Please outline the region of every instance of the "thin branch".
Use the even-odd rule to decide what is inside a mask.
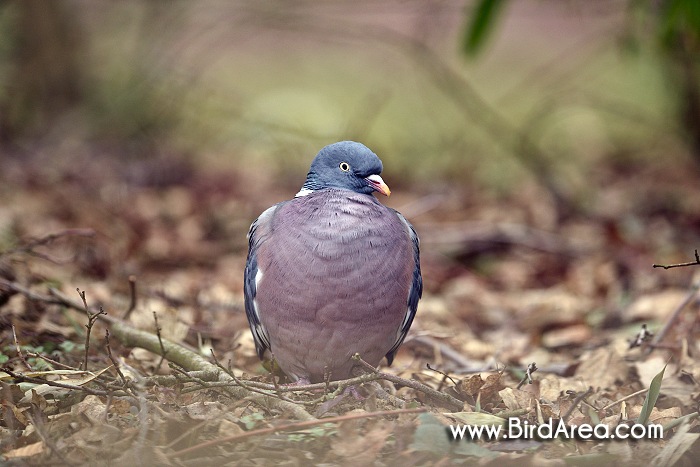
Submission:
[[[489,370],[483,364],[472,361],[464,357],[462,353],[453,348],[448,344],[429,335],[421,334],[411,336],[404,342],[404,346],[411,347],[422,347],[428,349],[434,353],[439,352],[440,356],[447,360],[453,362],[456,368],[453,368],[454,372],[479,372]]]
[[[572,404],[567,411],[561,418],[565,423],[568,418],[573,412],[580,403],[585,402],[584,399],[593,393],[593,388],[589,386],[588,390],[577,395]]]
[[[108,357],[112,363],[120,378],[124,386],[124,387],[128,387],[129,383],[122,372],[118,363],[114,357],[111,350],[110,341],[110,336],[109,329],[106,329],[105,336],[106,342],[106,346]]]
[[[29,357],[42,359],[43,360],[50,364],[50,366],[60,368],[58,369],[79,370],[76,368],[62,363],[50,358],[45,355],[33,352],[26,352]]]
[[[137,305],[137,296],[136,283],[136,279],[134,275],[130,275],[128,279],[130,292],[130,303],[128,308],[122,317],[123,320],[127,320]]]
[[[668,265],[654,264],[651,266],[654,268],[658,268],[669,269],[673,268],[700,265],[700,254],[699,256],[698,251],[697,248],[694,252],[695,256],[695,261]]]
[[[645,393],[650,389],[648,388],[644,388],[640,390],[628,395],[609,404],[602,408],[601,411],[605,411],[615,406],[616,405],[621,403],[634,397],[641,395]]]
[[[12,324],[11,329],[12,327],[12,331],[14,342],[18,356],[21,361],[28,370],[33,370],[32,368],[24,357],[22,353],[20,345],[19,345],[14,324]]]
[[[442,371],[435,368],[432,368],[429,363],[426,363],[426,365],[427,369],[433,371],[442,375],[443,376],[437,390],[440,391],[444,385],[445,381],[448,379],[455,385],[459,384],[447,373]]]
[[[84,307],[86,313],[88,318],[88,322],[86,325],[87,330],[86,334],[85,345],[85,349],[84,364],[83,369],[86,370],[88,369],[88,359],[90,344],[90,339],[92,328],[100,315],[106,315],[101,306],[98,313],[91,313],[87,303],[85,295],[85,290],[81,292],[79,288],[76,289],[82,300]]]
[[[164,347],[161,335],[161,328],[158,323],[157,315],[156,311],[153,311],[153,315],[155,323],[156,334],[160,345],[160,351],[161,349],[160,355],[161,357],[156,367],[155,372],[159,371],[160,368],[165,358],[166,358],[167,352]]]
[[[380,378],[400,385],[408,387],[425,394],[436,401],[440,402],[445,406],[454,410],[461,410],[465,404],[457,399],[447,394],[438,391],[418,381],[405,379],[391,374],[379,371],[370,364],[363,360],[360,355],[356,353],[352,358],[360,363],[360,365],[370,372],[379,375]]]
[[[535,362],[529,364],[527,368],[524,376],[517,386],[516,389],[521,389],[521,388],[525,383],[526,382],[529,384],[533,384],[533,380],[532,375],[534,372],[538,370],[538,369]]]
[[[0,370],[6,373],[18,382],[26,382],[38,384],[44,384],[50,386],[66,389],[82,391],[92,395],[105,396],[109,395],[110,393],[106,391],[97,390],[91,389],[87,387],[61,383],[56,381],[44,380],[44,379],[26,376],[20,373],[15,372],[6,367],[0,368],[0,369]]]

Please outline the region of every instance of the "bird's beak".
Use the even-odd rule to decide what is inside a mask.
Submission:
[[[386,196],[390,196],[391,192],[390,188],[385,183],[382,178],[378,175],[373,174],[369,176],[364,179],[367,183],[370,186],[376,191]]]

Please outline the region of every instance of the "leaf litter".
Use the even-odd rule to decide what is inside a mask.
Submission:
[[[132,462],[143,464],[199,463],[308,465],[471,463],[500,465],[504,462],[562,464],[596,462],[630,463],[651,460],[654,465],[691,464],[698,453],[698,303],[694,294],[660,341],[631,344],[643,323],[656,336],[695,284],[693,269],[656,270],[651,263],[687,261],[699,240],[691,227],[700,221],[700,214],[680,203],[671,221],[632,199],[632,182],[621,180],[602,189],[601,199],[612,200],[605,211],[558,220],[547,204],[536,209],[538,190],[530,187],[519,197],[488,198],[453,190],[452,199],[410,218],[421,235],[426,292],[413,328],[392,368],[379,369],[395,379],[375,378],[360,385],[361,400],[347,396],[316,420],[313,415],[339,388],[333,387],[288,392],[257,360],[243,310],[242,279],[248,224],[279,194],[244,185],[231,189],[221,180],[245,180],[244,174],[212,174],[203,169],[192,170],[168,185],[116,178],[96,179],[96,170],[70,174],[60,185],[49,183],[56,175],[28,162],[7,173],[27,172],[27,177],[2,178],[3,217],[0,226],[0,372],[0,456],[7,461],[26,464]],[[449,425],[506,426],[509,416],[536,426],[550,419],[576,424],[658,423],[667,427],[662,440],[596,441],[583,439],[463,441],[450,440]],[[224,377],[217,380],[206,370],[173,366],[174,355],[127,345],[104,331],[112,325],[101,320],[94,324],[84,369],[87,317],[75,288],[79,288],[94,311],[102,307],[112,319],[121,319],[134,300],[128,277],[135,277],[135,307],[124,321],[164,342],[173,342],[211,362],[214,354]],[[653,228],[674,239],[672,246],[642,232]],[[690,174],[683,185],[685,196],[700,196]],[[677,191],[654,178],[644,180],[645,186]],[[524,370],[534,361],[537,368],[529,385]]]

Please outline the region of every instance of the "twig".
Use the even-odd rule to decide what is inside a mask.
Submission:
[[[529,384],[533,384],[532,373],[533,373],[538,370],[538,369],[535,362],[532,363],[527,366],[526,370],[525,375],[519,383],[516,388],[517,389],[521,389],[521,388],[525,383],[526,382]]]
[[[604,411],[605,411],[615,406],[616,405],[621,403],[632,398],[645,393],[649,390],[649,388],[645,388],[640,390],[626,396],[611,403],[599,410]]]
[[[90,344],[90,337],[93,325],[96,321],[100,315],[106,315],[101,306],[98,313],[91,313],[87,303],[85,295],[85,290],[81,292],[79,288],[76,289],[82,300],[84,307],[86,313],[88,318],[88,322],[86,326],[87,329],[85,343],[85,349],[84,364],[83,369],[86,370],[88,369],[88,359]]]
[[[129,383],[122,372],[119,364],[113,356],[110,344],[110,336],[109,329],[106,329],[105,336],[106,342],[106,346],[108,357],[114,366],[121,380],[125,387],[129,387]]]
[[[49,366],[56,367],[62,369],[75,370],[79,370],[76,368],[62,363],[50,358],[45,355],[33,352],[26,352],[29,357],[35,358],[39,358],[45,361],[51,365]]]
[[[589,386],[588,390],[582,393],[578,394],[565,414],[561,417],[566,423],[566,421],[580,403],[587,397],[593,393],[593,388]]]
[[[697,249],[694,251],[695,257],[695,261],[675,264],[668,265],[654,264],[651,266],[654,268],[658,268],[669,269],[673,268],[700,265],[700,256]]]
[[[438,352],[444,358],[453,362],[457,366],[453,370],[461,372],[479,371],[484,371],[483,365],[478,364],[465,358],[461,353],[450,346],[446,343],[431,336],[427,335],[414,335],[403,344],[410,347],[416,345],[429,349],[434,353]]]
[[[404,386],[408,387],[423,393],[437,401],[441,402],[447,407],[451,409],[458,410],[462,409],[464,404],[457,399],[447,394],[438,391],[418,381],[405,379],[388,373],[378,371],[375,367],[363,360],[360,355],[356,353],[352,358],[357,361],[367,370],[378,375],[382,379]]]
[[[645,342],[651,339],[655,334],[648,330],[646,324],[642,324],[640,330],[634,338],[630,340],[629,345],[629,349],[641,346]]]
[[[130,275],[128,279],[130,291],[130,303],[128,308],[125,312],[122,317],[123,320],[127,320],[137,305],[136,277],[134,275]]]
[[[11,325],[13,336],[14,342],[18,356],[21,361],[28,370],[33,370],[32,368],[23,356],[20,345],[19,345],[14,324]]]
[[[0,370],[6,373],[17,381],[20,382],[26,382],[38,384],[45,384],[49,386],[57,387],[66,389],[82,391],[92,395],[105,396],[109,395],[110,393],[106,391],[97,390],[91,389],[87,387],[61,383],[56,381],[51,381],[33,377],[25,376],[20,373],[15,372],[6,367],[0,368],[0,369]]]
[[[153,315],[155,323],[156,333],[160,346],[160,351],[161,349],[160,355],[161,357],[156,367],[155,371],[158,372],[163,362],[166,357],[167,352],[164,347],[161,335],[161,329],[158,323],[157,315],[156,311],[153,311]]]
[[[457,382],[451,377],[450,377],[448,373],[442,371],[431,367],[429,363],[426,363],[426,365],[427,369],[433,371],[442,375],[443,376],[440,382],[437,390],[440,391],[444,385],[445,382],[448,378],[455,385],[457,385]]]
[[[340,416],[307,421],[290,423],[274,427],[264,428],[251,431],[204,442],[169,454],[169,458],[179,457],[197,451],[222,444],[241,440],[252,437],[283,431],[298,430],[329,423],[337,423],[352,420],[406,414],[427,412],[425,408],[415,408],[390,411],[384,411],[365,413],[353,413]]]
[[[211,352],[214,357],[216,365],[229,375],[235,384],[249,391],[261,394],[266,396],[277,397],[281,400],[292,403],[299,404],[303,404],[303,402],[295,401],[289,398],[284,396],[280,392],[274,393],[269,392],[250,386],[241,380],[234,375],[233,372],[226,369],[220,364],[216,358],[212,348]],[[197,382],[206,387],[214,387],[209,383],[201,380]],[[186,376],[188,374],[183,372]]]

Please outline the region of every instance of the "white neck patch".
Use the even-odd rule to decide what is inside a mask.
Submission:
[[[307,188],[302,188],[295,196],[295,198],[306,196],[314,192],[315,191]]]

